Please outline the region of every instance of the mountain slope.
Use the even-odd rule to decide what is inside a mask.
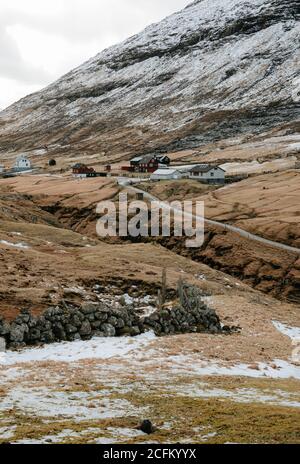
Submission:
[[[274,127],[287,125],[293,133],[299,126],[299,103],[296,98],[299,72],[299,45],[300,29],[298,0],[200,0],[120,44],[104,51],[42,91],[27,97],[0,113],[0,153],[28,151],[34,154],[47,147],[48,152],[67,155],[76,152],[87,154],[101,153],[127,155],[152,149],[187,148],[238,134],[258,134]]]

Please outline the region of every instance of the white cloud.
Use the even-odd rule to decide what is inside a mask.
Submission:
[[[8,31],[4,29],[0,30],[0,76],[30,84],[34,83],[38,84],[44,81],[49,77],[46,71],[33,64],[28,61],[24,60],[16,43],[11,36]]]
[[[0,108],[4,107],[25,95],[41,88],[105,48],[126,38],[138,32],[150,23],[161,20],[165,16],[185,7],[190,1],[186,0],[47,0],[0,0],[0,82],[1,86],[0,101]]]

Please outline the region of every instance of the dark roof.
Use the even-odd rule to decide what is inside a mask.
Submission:
[[[160,161],[166,160],[170,160],[170,158],[166,155],[155,155],[155,158]]]
[[[191,169],[190,172],[201,172],[205,173],[217,168],[222,169],[224,171],[223,169],[216,165],[200,164]]]
[[[87,167],[85,164],[81,163],[77,163],[71,168],[76,169],[83,167]]]
[[[147,154],[149,155],[146,155],[142,157],[141,158],[139,162],[139,163],[144,164],[148,163],[153,159],[155,158],[155,155],[151,154]]]
[[[131,158],[131,162],[140,162],[140,160],[144,157],[140,156],[138,156],[136,157],[132,159]]]
[[[169,158],[167,155],[161,154],[151,153],[149,154],[138,156],[132,159],[131,160],[132,163],[140,163],[144,164],[149,163],[152,159],[156,159],[157,161],[161,161],[166,159],[169,160]]]

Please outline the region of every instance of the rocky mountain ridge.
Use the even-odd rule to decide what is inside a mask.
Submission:
[[[33,154],[53,153],[57,155],[82,154],[119,154],[125,157],[137,152],[189,148],[240,134],[250,135],[263,133],[274,127],[282,127],[293,133],[299,131],[299,104],[297,94],[299,63],[300,14],[298,0],[200,0],[120,44],[104,51],[38,93],[26,97],[0,113],[0,155],[25,151]]]

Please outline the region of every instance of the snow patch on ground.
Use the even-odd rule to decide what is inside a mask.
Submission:
[[[300,341],[300,327],[291,327],[276,321],[273,321],[273,324],[276,329],[283,334],[287,336],[293,341]]]
[[[276,159],[260,163],[256,160],[250,162],[230,163],[226,163],[220,166],[229,174],[249,174],[253,173],[260,172],[274,171],[282,169],[290,169],[295,167],[295,163],[297,158],[293,156],[288,158]]]
[[[287,151],[292,150],[300,150],[300,143],[293,143],[289,145],[287,149]]]
[[[105,392],[78,392],[52,391],[46,388],[41,387],[37,389],[16,387],[11,389],[5,397],[0,402],[0,411],[6,411],[12,409],[22,410],[25,414],[37,415],[41,417],[72,418],[78,420],[104,419],[118,417],[122,417],[128,414],[133,413],[136,408],[130,404],[127,400],[121,399],[112,399],[105,396]]]
[[[72,431],[74,430],[66,429],[56,435],[48,435],[38,439],[22,439],[12,443],[15,444],[24,444],[28,445],[35,444],[58,443],[60,443],[64,438],[73,437],[77,437],[81,434],[77,434]]]
[[[16,426],[9,426],[7,427],[0,427],[0,439],[9,439],[13,437],[14,436],[14,432],[16,428]]]
[[[200,359],[192,355],[185,354],[166,356],[154,342],[160,342],[151,331],[136,337],[106,338],[95,338],[89,341],[79,341],[49,345],[42,348],[25,349],[19,352],[6,352],[0,363],[4,366],[11,366],[18,364],[46,361],[75,362],[90,359],[104,360],[111,359],[118,359],[122,362],[130,361],[138,369],[143,367],[152,368],[158,365],[174,374],[183,374],[205,376],[241,376],[255,378],[263,378],[284,379],[291,378],[300,379],[300,366],[287,361],[277,359],[270,363],[258,362],[254,368],[248,364],[231,364]],[[5,371],[9,380],[11,367]],[[12,374],[14,378],[18,374],[13,367]],[[110,369],[116,369],[116,365],[111,365]],[[175,344],[177,337],[173,337]]]
[[[219,389],[202,389],[189,385],[178,389],[177,394],[186,396],[206,398],[220,398],[229,399],[236,402],[243,403],[255,403],[253,402],[274,404],[283,406],[300,408],[300,402],[287,395],[286,392],[277,390],[276,395],[264,393],[254,388],[250,389],[240,389],[236,391],[230,391]]]
[[[126,439],[131,438],[142,436],[144,436],[144,434],[142,431],[135,429],[124,428],[118,427],[115,428],[109,427],[107,430],[111,433],[113,437],[116,437],[119,441],[121,437],[122,438]]]
[[[0,364],[11,365],[18,363],[26,363],[40,361],[50,361],[73,362],[85,359],[107,359],[117,357],[127,357],[130,352],[139,350],[145,347],[152,342],[156,338],[153,332],[148,332],[136,337],[122,337],[94,338],[88,341],[78,341],[62,343],[57,343],[45,346],[41,348],[31,348],[16,352],[7,351],[0,360]]]
[[[172,371],[178,373],[182,373],[183,371],[188,369],[190,373],[196,374],[200,376],[211,376],[215,375],[220,376],[241,376],[255,378],[263,378],[284,379],[291,378],[300,379],[300,366],[295,365],[286,361],[280,360],[274,360],[271,365],[263,362],[257,363],[257,368],[255,369],[246,364],[237,364],[234,366],[225,366],[218,363],[203,361],[197,362],[194,358],[192,359],[187,356],[181,355],[181,356],[168,357],[168,361],[173,363]]]
[[[0,244],[7,246],[16,248],[21,249],[29,249],[29,246],[23,243],[12,243],[5,240],[0,240]]]
[[[101,430],[98,428],[88,428],[81,432],[77,432],[70,429],[64,429],[59,433],[55,435],[48,435],[38,439],[25,439],[12,443],[15,444],[41,444],[52,443],[57,444],[63,442],[67,438],[77,438],[93,433],[97,434],[101,434]],[[115,441],[111,441],[105,438],[100,439],[103,440],[103,444],[114,443]]]

